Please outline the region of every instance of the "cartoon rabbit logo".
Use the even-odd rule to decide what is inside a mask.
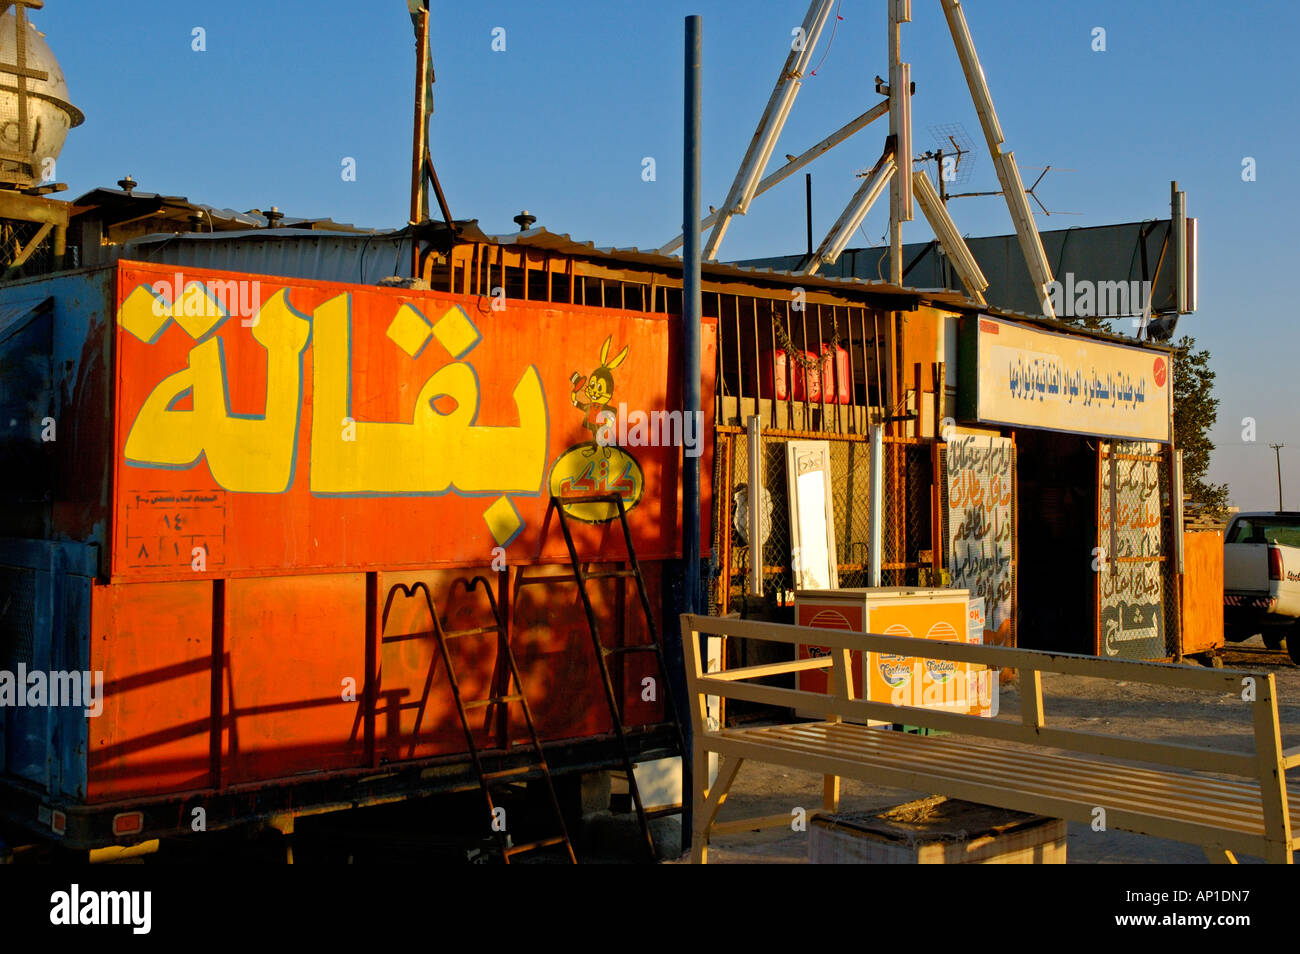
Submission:
[[[612,341],[612,335],[605,339],[600,351],[600,365],[584,379],[580,373],[575,372],[570,376],[573,387],[570,395],[571,403],[584,413],[583,427],[592,432],[591,447],[584,452],[585,456],[592,456],[600,442],[597,435],[605,425],[601,418],[602,412],[606,411],[614,392],[614,378],[612,372],[626,360],[630,348],[626,346],[611,359],[608,357]],[[605,456],[609,457],[609,448],[605,447]]]

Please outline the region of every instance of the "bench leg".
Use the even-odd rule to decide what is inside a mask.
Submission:
[[[720,759],[718,779],[711,788],[707,788],[707,774],[696,786],[697,798],[693,821],[694,829],[692,833],[692,864],[707,864],[709,832],[744,759],[736,757]],[[699,764],[707,765],[707,752]]]
[[[1268,843],[1265,859],[1268,864],[1293,864],[1293,855],[1286,843]]]
[[[823,794],[823,807],[825,811],[832,813],[838,812],[840,797],[840,776],[826,775],[824,779]]]
[[[1234,852],[1224,849],[1216,849],[1205,846],[1204,850],[1210,863],[1213,864],[1237,864],[1238,862]]]

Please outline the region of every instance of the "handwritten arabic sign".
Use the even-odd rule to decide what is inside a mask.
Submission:
[[[540,532],[552,489],[623,494],[640,557],[660,560],[681,552],[675,515],[680,447],[598,447],[585,425],[594,407],[613,401],[649,410],[676,406],[677,329],[667,316],[513,301],[497,312],[478,299],[427,292],[241,276],[188,268],[180,277],[172,269],[129,263],[118,270],[114,577],[161,579],[181,574],[331,568],[478,565],[568,560],[562,536]],[[576,528],[576,542],[586,559],[599,559],[609,543],[602,524],[612,513],[582,513],[593,526]],[[241,297],[218,293],[236,284],[258,286],[246,315],[225,306]],[[706,333],[701,362],[711,380],[714,338]],[[631,358],[616,369],[610,350]]]
[[[949,542],[949,565],[952,587],[970,590],[971,598],[984,600],[984,642],[1004,646],[1010,643],[1014,588],[1013,544],[1015,539],[1013,501],[1015,447],[1009,438],[962,436],[948,442],[946,448]]]
[[[1164,505],[1162,501],[1160,463],[1152,458],[1160,455],[1160,444],[1138,442],[1115,442],[1101,459],[1099,479],[1099,545],[1109,558],[1102,567],[1098,582],[1101,653],[1105,656],[1155,660],[1166,656],[1164,613],[1164,564],[1158,559],[1164,555]]]
[[[981,317],[963,322],[961,410],[964,417],[987,423],[1033,427],[1066,432],[1167,442],[1170,435],[1171,397],[1169,355],[1162,352],[1040,330],[1009,322]]]

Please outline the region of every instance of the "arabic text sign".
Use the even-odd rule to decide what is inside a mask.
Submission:
[[[376,566],[486,565],[503,555],[510,564],[568,558],[561,536],[540,534],[551,491],[622,494],[643,559],[665,558],[678,551],[676,512],[679,447],[598,447],[588,424],[611,400],[650,411],[674,407],[679,389],[672,372],[677,333],[666,317],[515,301],[496,312],[469,297],[264,277],[247,315],[225,307],[216,286],[245,278],[222,273],[129,264],[119,270],[116,498],[113,575],[165,579],[184,573]],[[602,553],[603,527],[577,527],[579,548],[595,557]],[[596,526],[613,515],[589,508],[574,515]],[[702,366],[712,374],[712,337],[706,334]]]
[[[963,412],[983,422],[1097,435],[1168,442],[1170,435],[1172,372],[1169,354],[1035,329],[1009,322],[981,317],[970,321],[964,330],[966,354],[975,362],[963,370]]]
[[[1101,653],[1107,656],[1155,660],[1166,657],[1164,615],[1164,565],[1160,560],[1164,553],[1164,504],[1162,500],[1160,464],[1152,458],[1159,455],[1159,444],[1138,442],[1115,442],[1101,461],[1099,477],[1099,546],[1110,556],[1098,579],[1100,639]]]
[[[962,436],[948,442],[946,452],[949,540],[949,565],[952,586],[969,590],[972,598],[984,601],[984,642],[1000,645],[1009,644],[1014,586],[1013,546],[1015,535],[1012,495],[1015,478],[1015,447],[1009,438]]]

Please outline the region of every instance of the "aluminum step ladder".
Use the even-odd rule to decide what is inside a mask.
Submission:
[[[657,664],[665,709],[665,721],[671,723],[677,756],[683,760],[683,779],[685,771],[685,744],[659,635],[630,531],[623,497],[615,493],[594,494],[552,495],[543,527],[548,526],[551,511],[557,515],[569,555],[573,575],[516,576],[516,588],[537,584],[576,583],[582,603],[604,687],[607,704],[619,745],[622,763],[644,842],[651,860],[659,860],[649,825],[650,819],[684,813],[686,806],[686,791],[681,805],[646,811],[642,799],[628,742],[630,736],[649,733],[651,726],[627,727],[624,723],[624,706],[615,690],[608,660],[633,654],[652,653]],[[579,558],[570,525],[566,504],[604,503],[616,506],[627,555],[618,568],[588,572]],[[609,647],[603,642],[587,586],[589,580],[609,579],[634,579],[650,642]],[[674,757],[670,751],[665,757]]]

